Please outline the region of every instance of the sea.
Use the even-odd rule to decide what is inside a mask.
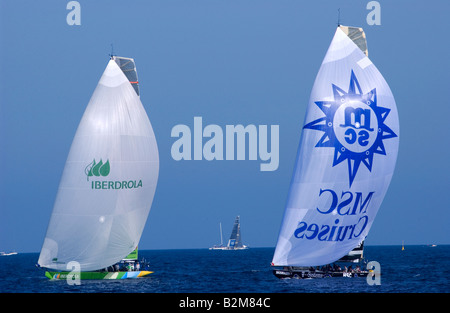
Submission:
[[[401,246],[366,246],[364,252],[365,260],[378,262],[380,274],[378,284],[369,283],[365,277],[308,279],[279,279],[274,276],[270,265],[275,248],[251,248],[247,250],[226,251],[201,249],[159,250],[139,250],[139,259],[144,258],[149,262],[154,273],[145,278],[120,280],[100,280],[96,281],[82,280],[79,285],[70,285],[65,280],[58,281],[50,280],[44,276],[44,271],[35,266],[38,259],[38,253],[21,253],[10,256],[0,256],[0,294],[7,294],[115,294],[144,294],[150,296],[153,301],[163,300],[178,308],[192,301],[210,297],[223,299],[227,294],[234,298],[234,305],[256,305],[259,299],[259,309],[264,303],[273,309],[276,304],[296,302],[299,294],[423,294],[441,294],[450,292],[450,245],[418,245],[406,246],[403,251]],[[215,301],[223,309],[224,305],[232,305],[231,300]]]

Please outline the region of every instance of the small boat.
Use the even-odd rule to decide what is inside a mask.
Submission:
[[[9,253],[5,252],[0,252],[0,256],[9,256],[16,255],[19,253],[15,252],[7,252]]]
[[[248,246],[242,244],[242,241],[240,229],[240,216],[237,216],[234,223],[232,231],[230,237],[226,246],[223,245],[222,232],[222,227],[220,222],[220,232],[221,244],[209,248],[209,250],[243,250],[248,249]]]
[[[64,169],[50,220],[37,265],[38,268],[46,269],[45,275],[51,279],[67,279],[68,277],[84,279],[118,279],[144,277],[152,273],[146,265],[137,262],[137,247],[149,213],[155,192],[159,171],[159,160],[157,144],[151,124],[141,101],[136,69],[134,59],[112,55],[87,106],[74,137]],[[136,256],[135,260],[127,256],[131,254]]]
[[[391,90],[381,74],[369,58],[365,33],[362,28],[339,25],[329,47],[315,80],[308,105],[285,210],[272,262],[273,274],[279,278],[302,278],[356,276],[366,276],[368,271],[360,267],[353,271],[340,267],[341,261],[361,261],[363,245],[386,193],[395,169],[399,143],[399,126],[397,109]]]

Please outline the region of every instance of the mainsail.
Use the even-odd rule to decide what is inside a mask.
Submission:
[[[120,57],[113,57],[113,58],[116,62],[129,81],[132,85],[134,89],[138,96],[140,95],[138,79],[137,73],[135,65],[134,59],[130,58]]]
[[[156,140],[150,121],[140,100],[134,59],[112,57],[107,66],[91,98],[76,132],[64,169],[46,235],[38,262],[39,266],[59,270],[67,270],[67,264],[72,261],[79,262],[81,271],[92,271],[105,268],[121,260],[131,253],[137,246],[148,216],[155,192],[159,169],[159,158]]]
[[[240,227],[240,216],[237,216],[235,220],[231,234],[227,246],[231,248],[232,249],[239,249],[243,247],[241,236]]]
[[[309,101],[284,215],[272,263],[276,266],[315,266],[331,263],[346,255],[366,238],[390,183],[394,170],[398,152],[399,136],[399,128],[398,115],[394,98],[388,85],[376,67],[361,49],[366,50],[365,36],[361,29],[347,28],[339,26],[336,31],[316,78]],[[356,44],[349,36],[355,37]]]
[[[337,261],[339,262],[352,262],[357,263],[363,260],[364,241],[362,241],[352,250],[346,255],[345,255]]]
[[[358,27],[344,26],[340,25],[339,27],[364,53],[367,57],[368,55],[368,51],[366,37],[364,32],[362,28]]]

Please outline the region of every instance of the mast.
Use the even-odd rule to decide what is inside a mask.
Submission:
[[[337,25],[340,26],[340,8],[338,8],[338,20]]]
[[[222,227],[221,222],[219,223],[220,229],[220,245],[223,246],[223,240]]]
[[[114,55],[115,57],[113,45],[111,42],[111,53],[109,55],[111,60],[112,58],[113,60]]]

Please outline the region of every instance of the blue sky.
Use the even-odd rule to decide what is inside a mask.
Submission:
[[[315,77],[335,31],[339,7],[342,24],[363,27],[367,35],[369,56],[388,82],[396,99],[400,120],[401,138],[396,170],[387,194],[367,239],[367,244],[441,244],[450,244],[450,165],[449,124],[445,117],[450,115],[447,93],[450,86],[450,61],[447,56],[450,45],[448,40],[450,3],[444,0],[426,1],[381,1],[381,25],[369,26],[366,21],[368,1],[354,1],[220,0],[108,1],[81,1],[81,26],[69,26],[66,22],[68,1],[0,1],[0,251],[39,252],[43,241],[66,158],[79,121],[98,81],[106,66],[112,43],[116,54],[134,58],[138,69],[142,100],[154,128],[160,152],[160,176],[153,205],[140,244],[142,249],[206,248],[219,242],[219,221],[228,237],[236,214],[240,215],[244,243],[254,247],[273,247],[277,240],[309,96]],[[193,128],[194,116],[202,116],[203,124],[232,125],[279,125],[280,137],[279,168],[272,172],[260,172],[260,161],[174,161],[170,153],[173,142],[171,131],[175,125],[185,124]]]

